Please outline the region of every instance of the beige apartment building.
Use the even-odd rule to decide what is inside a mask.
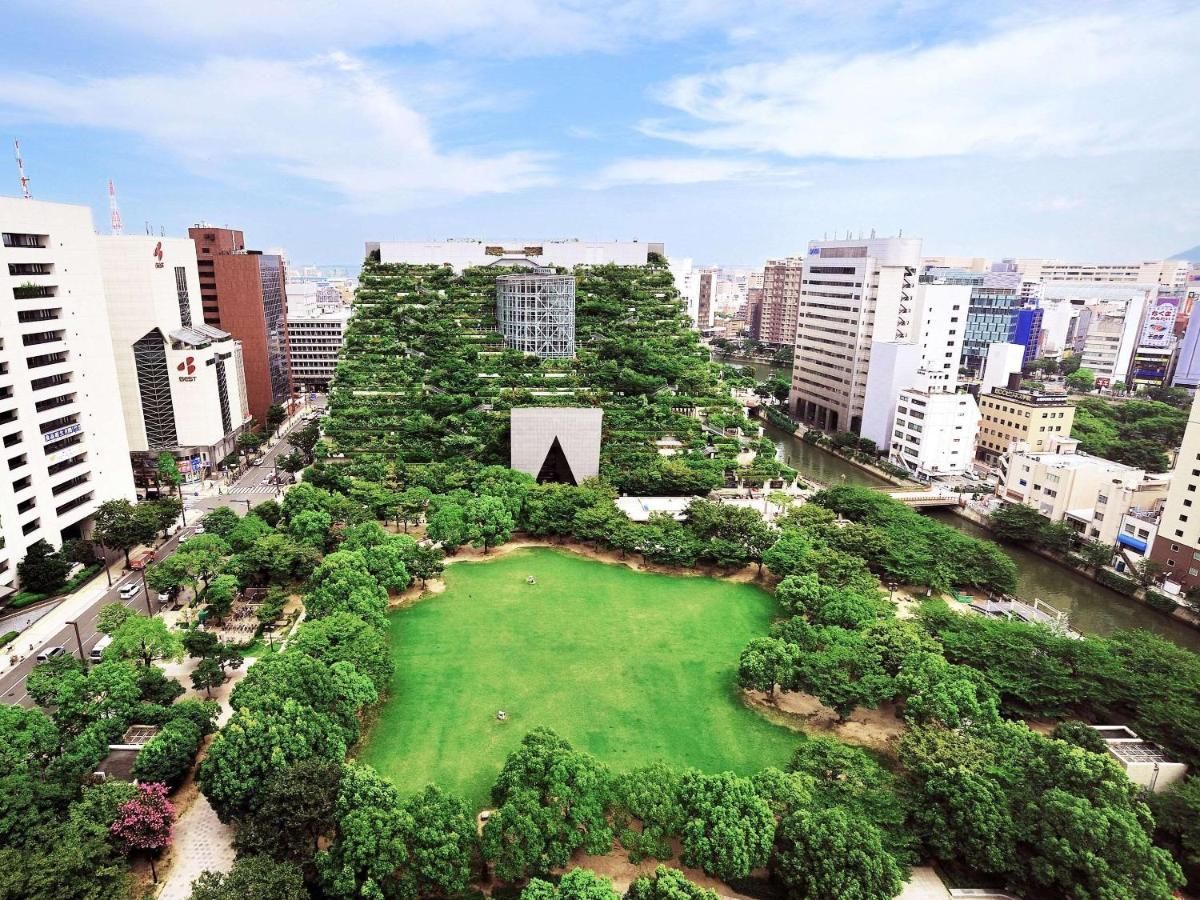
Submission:
[[[1169,288],[1185,287],[1190,263],[1185,260],[1158,260],[1123,263],[1081,263],[1059,260],[1031,258],[1005,259],[1000,266],[1020,273],[1024,281],[1039,282],[1069,281],[1074,282],[1104,282],[1154,284]]]
[[[1074,408],[1062,394],[1050,394],[1007,388],[996,388],[979,398],[980,427],[976,445],[976,457],[990,464],[998,464],[1014,445],[1020,443],[1026,445],[1030,453],[1042,453],[1050,450],[1052,439],[1069,437],[1074,417]]]
[[[1051,441],[1049,452],[1031,452],[1019,444],[1010,455],[1002,495],[1004,500],[1030,507],[1054,522],[1068,521],[1083,537],[1112,547],[1116,542],[1126,515],[1153,510],[1167,495],[1171,476],[1160,474],[1147,474],[1144,470],[1078,452],[1078,439],[1056,437]]]
[[[799,258],[766,261],[762,277],[762,286],[758,310],[759,321],[757,338],[760,342],[778,345],[791,345],[795,341],[797,313],[801,290],[804,260]]]
[[[1174,465],[1171,489],[1167,497],[1150,554],[1152,559],[1165,567],[1169,588],[1174,584],[1184,591],[1200,586],[1200,392],[1193,401],[1183,439]]]

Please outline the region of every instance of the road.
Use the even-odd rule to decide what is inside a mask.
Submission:
[[[227,505],[240,513],[276,495],[276,487],[261,484],[274,470],[274,460],[281,452],[288,453],[293,449],[282,436],[274,445],[262,454],[263,465],[253,466],[220,495],[200,498],[185,498],[188,526],[180,530],[156,550],[156,559],[162,561],[177,549],[179,542],[193,535],[200,516],[214,508]],[[102,637],[95,627],[100,608],[109,603],[119,602],[140,612],[147,609],[147,597],[140,572],[126,572],[99,598],[76,617],[84,658]],[[26,689],[28,675],[36,663],[36,651],[0,679],[0,702],[31,707],[33,703]],[[78,655],[79,647],[73,627],[64,623],[49,641],[35,649],[39,652],[47,647],[62,646],[66,652]],[[126,600],[121,600],[119,593],[121,587],[135,583],[139,585],[138,593]],[[305,423],[298,418],[284,431],[284,436]],[[150,593],[151,608],[157,613],[156,595]],[[24,647],[19,636],[13,644]],[[57,609],[46,616],[55,616]]]

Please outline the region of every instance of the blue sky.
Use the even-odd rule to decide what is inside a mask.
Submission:
[[[691,0],[545,1],[214,0],[188,5],[160,0],[58,0],[6,9],[0,134],[21,139],[35,197],[94,206],[98,225],[107,223],[106,181],[116,181],[127,231],[140,232],[147,221],[177,235],[198,219],[242,228],[254,247],[284,246],[296,262],[355,263],[366,240],[458,237],[629,238],[666,241],[669,252],[707,263],[749,264],[799,251],[811,237],[862,229],[924,237],[926,254],[1058,256],[1124,260],[1164,256],[1200,243],[1200,5],[1169,2],[948,3],[935,0],[857,0],[853,3]],[[0,162],[0,194],[16,193],[15,166]]]

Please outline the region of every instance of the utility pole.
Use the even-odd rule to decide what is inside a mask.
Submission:
[[[87,662],[84,655],[83,648],[77,621],[69,621],[65,624],[71,625],[73,627],[77,642],[78,655],[85,670],[87,669]]]
[[[154,614],[151,604],[150,597],[150,593],[146,579],[146,570],[144,566],[141,570],[142,585],[145,595],[145,599],[148,615],[153,616]]]

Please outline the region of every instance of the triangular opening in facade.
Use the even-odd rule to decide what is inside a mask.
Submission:
[[[554,482],[576,486],[577,482],[557,437],[555,437],[540,468],[537,478],[538,483]]]

